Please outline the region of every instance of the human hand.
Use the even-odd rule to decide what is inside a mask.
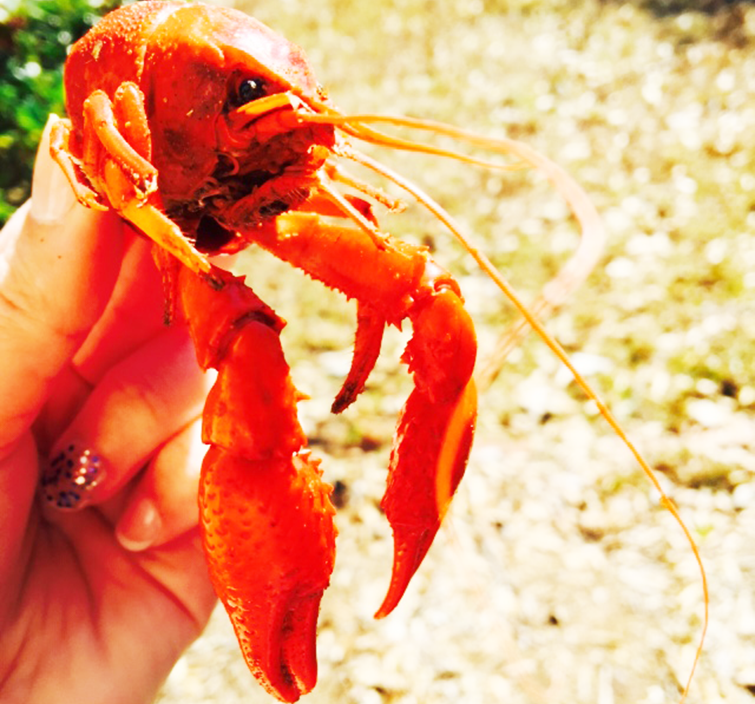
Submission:
[[[164,327],[163,292],[147,243],[128,229],[114,213],[93,212],[77,204],[62,173],[49,156],[48,126],[37,157],[31,201],[17,211],[0,234],[0,700],[8,704],[64,701],[121,704],[150,701],[185,647],[201,632],[215,603],[200,546],[196,496],[201,450],[197,420],[209,385],[198,367],[184,326]]]

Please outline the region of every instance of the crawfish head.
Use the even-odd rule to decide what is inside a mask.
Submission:
[[[167,212],[190,237],[194,233],[200,250],[219,251],[233,236],[231,231],[249,228],[305,201],[315,183],[314,173],[322,166],[334,142],[334,129],[328,125],[281,125],[277,117],[293,109],[292,100],[305,104],[325,100],[302,51],[253,18],[232,9],[196,5],[180,6],[162,21],[151,36],[144,60],[141,87],[145,95],[152,136],[154,160],[160,174],[160,189]]]

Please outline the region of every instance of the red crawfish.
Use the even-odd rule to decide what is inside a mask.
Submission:
[[[237,277],[211,264],[208,255],[235,252],[253,243],[357,301],[357,329],[352,366],[333,404],[333,412],[343,412],[361,392],[379,354],[384,327],[410,320],[414,333],[403,355],[415,385],[400,415],[390,461],[387,490],[381,504],[393,530],[395,547],[392,580],[377,617],[387,616],[398,603],[431,544],[465,469],[474,431],[477,403],[473,373],[478,345],[455,278],[431,259],[426,249],[396,240],[379,227],[375,207],[397,208],[397,201],[345,171],[341,163],[350,160],[394,182],[443,222],[525,316],[504,340],[496,362],[533,326],[563,360],[564,354],[539,323],[593,268],[602,247],[602,230],[595,210],[579,188],[559,167],[519,142],[483,138],[448,126],[424,121],[339,113],[319,86],[301,50],[259,22],[233,9],[172,1],[145,1],[113,11],[73,47],[65,67],[66,108],[70,119],[56,124],[51,149],[81,203],[96,209],[113,209],[154,242],[154,258],[163,275],[171,319],[187,321],[201,367],[218,370],[203,413],[203,440],[211,446],[203,463],[199,494],[203,540],[212,582],[229,614],[248,666],[265,688],[282,701],[295,701],[315,685],[317,673],[315,638],[320,601],[333,569],[336,531],[329,487],[309,450],[295,410],[302,396],[292,383],[278,336],[285,323]],[[562,192],[583,227],[582,245],[529,311],[483,255],[468,243],[449,214],[413,184],[354,149],[352,139],[445,156],[493,168],[539,167]],[[515,157],[514,164],[492,163],[383,134],[369,125],[377,122],[428,130]]]

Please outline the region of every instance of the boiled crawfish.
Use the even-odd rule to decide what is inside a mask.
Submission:
[[[394,147],[430,152],[496,168],[507,168],[445,150],[387,136],[368,125],[378,121],[434,131],[509,155],[543,170],[562,190],[583,227],[583,246],[533,308],[540,318],[551,310],[585,277],[599,256],[602,233],[596,213],[579,188],[555,165],[518,142],[484,139],[447,126],[405,119],[339,114],[318,85],[301,50],[259,22],[233,9],[173,1],[144,1],[113,11],[74,46],[65,67],[67,121],[56,123],[50,147],[81,203],[95,209],[113,209],[154,242],[154,257],[164,279],[169,319],[187,321],[201,367],[218,370],[203,413],[203,438],[210,446],[202,467],[199,496],[203,540],[213,584],[229,614],[248,666],[266,689],[281,700],[294,702],[316,684],[315,634],[320,601],[333,569],[335,532],[329,486],[308,449],[295,409],[302,396],[292,383],[278,336],[285,323],[237,277],[214,266],[208,257],[255,244],[357,301],[357,331],[352,366],[332,407],[341,413],[360,394],[379,354],[384,326],[410,320],[414,333],[402,358],[413,375],[414,387],[401,413],[390,460],[387,490],[381,504],[392,527],[395,542],[392,581],[376,616],[384,617],[395,608],[427,552],[465,470],[473,436],[477,404],[473,372],[477,348],[474,329],[455,279],[432,260],[426,249],[399,241],[379,229],[373,205],[396,207],[396,200],[345,172],[337,160],[351,160],[395,182],[463,239],[451,217],[415,186],[356,150],[349,137]],[[466,243],[467,249],[527,318],[502,345],[510,348],[530,326],[548,336],[482,254]]]

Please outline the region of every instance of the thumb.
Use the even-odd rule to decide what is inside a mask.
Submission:
[[[30,426],[48,395],[51,382],[81,344],[105,306],[118,274],[123,244],[120,220],[115,214],[90,211],[76,202],[71,187],[49,153],[49,137],[51,126],[58,118],[51,116],[42,137],[34,170],[31,201],[18,210],[0,233],[0,459],[10,452],[18,439]]]

